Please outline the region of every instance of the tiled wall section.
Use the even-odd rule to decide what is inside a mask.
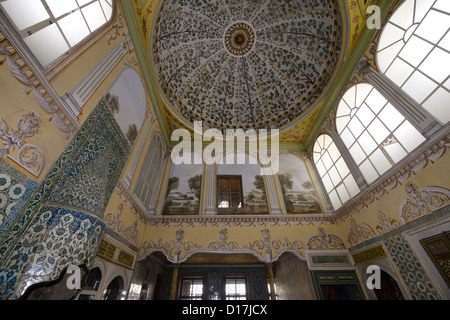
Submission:
[[[442,298],[433,284],[424,268],[410,246],[408,242],[402,235],[404,232],[416,227],[423,225],[435,220],[450,215],[450,205],[434,211],[434,212],[411,221],[395,230],[373,238],[357,245],[349,249],[350,253],[365,247],[382,241],[385,245],[388,253],[397,267],[403,282],[414,300],[440,300]]]
[[[44,180],[21,210],[16,212],[17,218],[6,234],[0,240],[0,299],[18,298],[32,284],[56,279],[64,268],[70,265],[90,264],[96,252],[106,226],[101,220],[104,210],[122,172],[129,154],[130,146],[113,117],[106,103],[102,101],[88,118],[67,147]],[[16,197],[22,193],[20,186],[7,193]],[[10,182],[5,176],[0,182],[5,186]]]
[[[16,245],[10,256],[10,258],[0,271],[0,299],[17,298],[23,294],[26,289],[33,284],[56,279],[66,267],[73,265],[90,264],[93,260],[97,251],[98,245],[106,225],[98,218],[73,210],[47,206],[43,206],[24,235]],[[18,281],[11,288],[7,287],[13,285],[11,277]]]
[[[37,188],[39,184],[33,180],[28,178],[26,175],[12,167],[4,160],[0,157],[0,239],[11,225],[16,218],[26,202]]]

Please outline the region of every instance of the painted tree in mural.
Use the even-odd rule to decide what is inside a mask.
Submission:
[[[267,198],[266,196],[265,185],[263,176],[259,175],[257,175],[256,177],[255,175],[255,180],[253,183],[256,189],[263,193],[263,199],[265,202]]]
[[[138,129],[135,123],[128,125],[128,129],[126,133],[126,137],[129,141],[131,145],[133,145],[137,137],[138,133]]]
[[[105,97],[105,100],[112,114],[119,113],[120,106],[119,103],[119,98],[116,96],[108,92]]]
[[[189,177],[188,183],[190,190],[194,192],[197,199],[200,199],[201,191],[202,179],[202,175],[196,175],[190,178]]]
[[[288,193],[293,187],[292,175],[288,173],[284,174],[280,174],[278,175],[281,188],[286,208],[289,211],[294,209],[294,204],[289,197]]]

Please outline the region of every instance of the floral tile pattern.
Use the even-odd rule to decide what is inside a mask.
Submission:
[[[10,166],[7,162],[0,158],[0,237],[3,235],[18,215],[20,211],[33,192],[37,189],[38,185],[34,180],[30,179],[24,174]]]

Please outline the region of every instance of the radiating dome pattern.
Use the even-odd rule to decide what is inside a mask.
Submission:
[[[301,0],[297,1],[273,0],[269,1],[255,0],[166,0],[158,14],[154,39],[152,45],[154,68],[167,105],[176,114],[191,122],[197,120],[202,121],[208,126],[218,128],[278,128],[290,122],[303,113],[307,107],[315,102],[327,84],[337,62],[340,50],[340,23],[337,5],[334,0]]]

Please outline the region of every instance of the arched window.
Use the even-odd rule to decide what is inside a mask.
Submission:
[[[164,172],[163,149],[161,138],[159,135],[155,134],[152,139],[144,160],[138,179],[137,183],[134,189],[134,194],[137,195],[143,205],[148,209],[152,198],[159,190],[159,184],[161,180],[161,177]]]
[[[24,0],[8,0],[1,2],[1,6],[4,10],[18,33],[43,67],[47,66],[67,52],[87,37],[98,30],[111,19],[113,11],[113,0]]]
[[[444,124],[450,120],[450,114],[448,110],[448,103],[450,96],[450,43],[450,0],[406,0],[389,20],[383,30],[378,44],[377,55],[377,60],[380,70],[435,117],[439,121]]]
[[[336,129],[367,182],[371,183],[425,140],[423,136],[371,85],[363,83],[351,87],[344,95],[339,104],[336,115]]]
[[[123,278],[119,276],[118,276],[113,279],[105,290],[104,293],[104,300],[122,300],[123,296],[124,284]]]
[[[348,167],[335,144],[330,136],[324,134],[318,137],[313,148],[313,157],[316,167],[334,208],[337,209],[344,203],[359,193],[360,190]]]

